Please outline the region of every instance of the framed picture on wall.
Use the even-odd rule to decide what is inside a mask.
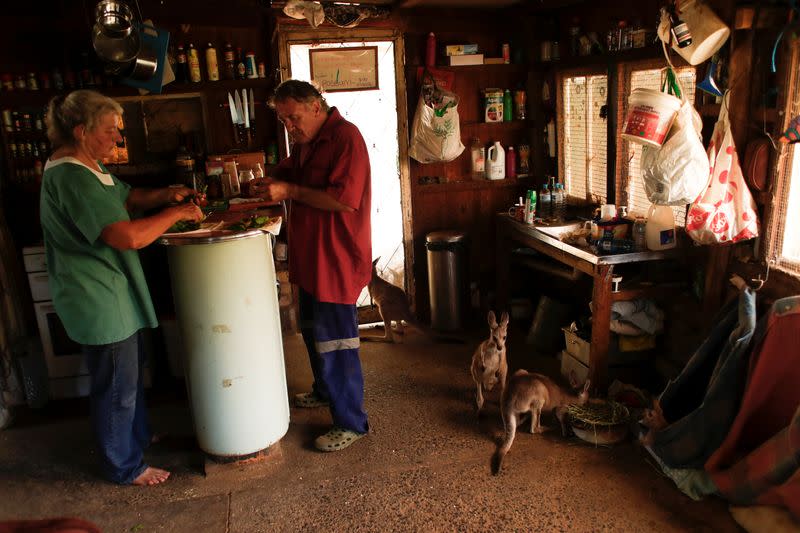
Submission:
[[[379,90],[377,46],[365,46],[363,47],[329,48],[309,50],[310,68],[311,79],[322,87],[326,92]]]

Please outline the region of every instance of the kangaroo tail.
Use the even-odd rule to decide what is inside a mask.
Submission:
[[[513,414],[507,415],[503,412],[503,418],[505,430],[503,441],[498,445],[496,450],[492,457],[491,465],[492,475],[498,475],[502,467],[502,463],[504,458],[511,446],[515,437],[517,422],[517,416]]]

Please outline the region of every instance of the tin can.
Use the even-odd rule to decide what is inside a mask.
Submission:
[[[501,89],[487,88],[484,93],[485,107],[485,122],[503,122],[503,99],[504,91]]]
[[[502,46],[502,56],[504,64],[509,64],[510,62],[510,45],[507,43],[503,43]]]
[[[246,77],[249,79],[253,79],[258,78],[258,72],[256,63],[255,58],[255,53],[252,51],[247,51],[245,58],[245,65]]]

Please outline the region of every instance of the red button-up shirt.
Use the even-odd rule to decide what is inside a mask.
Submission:
[[[292,202],[288,218],[289,270],[290,280],[323,302],[353,304],[371,277],[371,173],[367,147],[357,127],[343,118],[335,107],[330,109],[327,120],[311,142],[295,145],[290,156],[282,161],[276,173],[279,178],[288,180],[309,188],[324,190],[343,204],[353,208],[354,212],[337,212],[318,209],[296,201]]]

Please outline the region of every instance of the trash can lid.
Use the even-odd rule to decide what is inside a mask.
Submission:
[[[466,233],[461,231],[453,230],[441,230],[428,233],[426,237],[426,243],[452,243],[464,241],[466,238]]]

